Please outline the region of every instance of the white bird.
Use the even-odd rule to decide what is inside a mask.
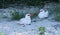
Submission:
[[[25,25],[30,24],[31,24],[31,17],[30,19],[31,14],[26,14],[24,18],[20,19],[18,23],[21,24]]]
[[[38,15],[39,18],[44,18],[48,17],[48,11],[46,9],[46,11],[43,9],[41,9],[39,14]]]

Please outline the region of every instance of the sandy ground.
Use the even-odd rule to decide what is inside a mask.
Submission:
[[[42,26],[46,28],[46,29],[48,32],[47,28],[51,28],[50,32],[51,31],[52,31],[54,27],[54,25],[56,25],[60,23],[58,22],[54,22],[47,20],[49,19],[45,19],[41,21],[32,22],[31,25],[27,25],[23,27],[23,25],[18,24],[14,21],[10,21],[10,22],[7,21],[3,22],[5,21],[0,22],[0,32],[3,32],[5,34],[3,35],[39,35],[39,33],[37,32],[39,32],[38,28]],[[58,35],[60,34],[59,31],[60,33],[59,29],[60,29],[58,26],[56,31],[58,32],[57,35]],[[57,34],[52,33],[53,34],[48,34],[51,35],[56,35]],[[22,33],[23,34],[21,34],[21,33]]]

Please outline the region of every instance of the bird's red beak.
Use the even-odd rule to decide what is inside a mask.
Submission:
[[[30,16],[33,16],[32,12],[31,14],[30,12]]]

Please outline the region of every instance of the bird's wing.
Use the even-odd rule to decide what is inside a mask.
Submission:
[[[20,24],[25,24],[26,22],[25,18],[21,18],[23,19],[20,19],[19,23],[20,21]]]
[[[49,13],[48,15],[48,11],[47,12],[46,11],[44,15],[46,16],[44,17],[48,17]]]
[[[45,14],[41,12],[40,14],[39,12],[39,16],[43,16]]]
[[[21,20],[20,18],[20,22],[24,21],[25,19],[26,18],[22,18]]]

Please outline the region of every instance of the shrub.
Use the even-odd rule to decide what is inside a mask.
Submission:
[[[3,18],[9,18],[7,16],[3,16]]]
[[[45,30],[45,27],[39,27],[39,29],[40,35],[44,34]]]
[[[4,0],[4,3],[3,0],[0,0],[0,8],[4,7],[8,7],[12,5],[9,4],[16,4],[14,3],[18,4],[23,3],[24,4],[36,6],[37,5],[42,5],[39,3],[43,2],[43,5],[45,1],[57,2],[60,2],[60,0]]]
[[[60,16],[58,16],[52,19],[55,19],[55,21],[60,21]]]
[[[0,34],[0,35],[4,35],[1,31]]]
[[[45,0],[4,0],[4,2],[1,0],[0,0],[1,2],[0,3],[0,7],[4,7],[5,8],[11,6],[11,4],[22,4],[20,3],[28,5],[31,6],[29,5],[33,6],[40,5],[40,2]]]
[[[53,20],[54,19],[56,21],[60,21],[60,7],[56,7],[56,9],[55,7],[52,13],[54,16]]]
[[[15,9],[12,13],[11,11],[12,19],[17,20],[18,20],[24,17],[24,16],[23,12],[22,14],[19,14],[19,11],[18,13]]]

